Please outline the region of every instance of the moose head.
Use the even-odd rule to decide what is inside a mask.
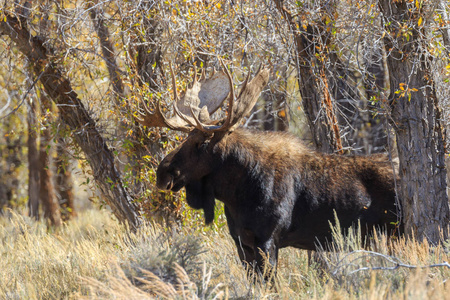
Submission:
[[[269,76],[269,70],[260,68],[251,81],[248,74],[237,97],[233,87],[233,80],[226,66],[221,62],[223,71],[213,73],[210,77],[206,79],[204,71],[200,80],[197,79],[197,72],[194,68],[194,76],[192,84],[184,92],[180,98],[177,94],[174,73],[171,65],[171,72],[174,95],[173,108],[175,113],[173,117],[167,119],[162,112],[159,101],[153,113],[144,103],[144,112],[138,120],[143,125],[150,127],[165,127],[175,130],[189,133],[187,139],[173,151],[164,158],[157,170],[157,188],[171,190],[176,192],[185,186],[187,202],[193,209],[204,209],[205,220],[207,224],[213,221],[215,200],[210,175],[217,166],[217,159],[220,159],[220,152],[232,132],[239,126],[242,119],[249,114],[256,102],[260,93],[267,83]],[[212,120],[210,116],[221,107],[227,98],[228,105],[225,117],[220,120]]]

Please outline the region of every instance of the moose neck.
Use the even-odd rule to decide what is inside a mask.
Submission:
[[[276,159],[267,155],[272,147],[271,142],[263,138],[264,133],[259,133],[244,129],[237,129],[237,130],[223,137],[215,145],[213,151],[215,165],[214,170],[208,177],[211,185],[213,186],[215,198],[223,202],[227,206],[235,206],[237,201],[245,197],[253,197],[257,194],[262,193],[258,189],[260,185],[252,184],[261,181],[262,177],[267,176],[274,171],[270,167],[270,159]],[[238,198],[237,195],[243,195]]]

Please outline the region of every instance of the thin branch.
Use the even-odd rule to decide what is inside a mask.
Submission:
[[[37,78],[35,79],[22,97],[22,99],[18,105],[10,112],[5,115],[6,116],[0,117],[0,120],[4,119],[18,111],[19,109],[23,104],[27,98],[28,94],[29,94],[36,84],[41,78],[44,73],[45,72],[41,72]],[[0,109],[0,113],[4,110],[6,109],[4,108],[3,107],[1,111]],[[9,102],[6,104],[9,105]]]
[[[355,274],[359,272],[377,270],[384,270],[389,271],[396,270],[400,268],[415,269],[423,269],[441,267],[446,267],[450,269],[450,264],[447,262],[422,266],[411,265],[399,262],[397,258],[376,252],[372,251],[364,250],[357,250],[351,252],[347,254],[338,262],[337,266],[331,274],[333,276],[337,276],[338,272],[343,269],[351,265],[358,260],[365,259],[368,257],[373,257],[380,258],[393,265],[392,266],[386,267],[379,266],[371,267],[360,267],[356,269],[351,271],[344,275],[351,275]],[[362,254],[368,254],[363,256],[359,256],[351,261],[352,262],[343,264],[347,259],[353,255]]]

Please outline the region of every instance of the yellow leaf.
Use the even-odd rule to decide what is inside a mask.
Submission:
[[[420,26],[421,25],[423,20],[421,16],[418,21],[418,26]]]

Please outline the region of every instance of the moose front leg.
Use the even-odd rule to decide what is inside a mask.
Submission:
[[[252,247],[243,244],[240,238],[241,237],[233,237],[234,242],[235,242],[239,257],[241,261],[246,267],[249,266],[250,268],[255,265],[256,261],[256,259],[254,251]]]
[[[241,235],[243,233],[236,230],[237,227],[233,218],[228,208],[225,205],[225,215],[227,219],[227,222],[230,234],[234,241],[238,252],[239,257],[241,261],[248,270],[254,269],[256,259],[254,250],[250,242],[250,245],[246,244]]]
[[[278,248],[275,244],[274,240],[271,238],[264,241],[260,241],[256,240],[254,250],[256,260],[256,264],[258,272],[263,276],[266,281],[271,281],[275,278],[277,265],[278,253]]]

